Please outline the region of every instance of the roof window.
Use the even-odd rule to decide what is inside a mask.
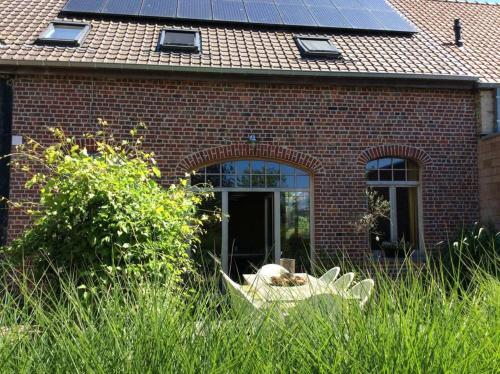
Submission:
[[[72,46],[76,47],[81,45],[90,29],[89,25],[84,23],[66,22],[51,22],[45,31],[41,34],[37,40],[37,44],[53,45]]]
[[[297,45],[301,53],[305,57],[320,57],[337,58],[341,56],[341,52],[337,48],[328,38],[321,37],[301,36],[296,36],[295,39]]]
[[[172,51],[176,52],[199,53],[201,49],[201,39],[199,31],[195,30],[166,29],[161,32],[159,47],[160,51],[172,52]]]

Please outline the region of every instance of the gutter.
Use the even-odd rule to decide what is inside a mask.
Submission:
[[[476,82],[480,79],[476,76],[464,75],[426,74],[389,73],[369,72],[345,72],[323,71],[310,71],[267,69],[229,68],[181,66],[161,65],[90,62],[72,62],[24,60],[0,60],[0,70],[3,70],[1,66],[58,68],[85,68],[109,70],[154,72],[204,73],[207,74],[226,74],[252,76],[309,77],[355,78],[380,79],[403,79],[412,80],[445,81]]]

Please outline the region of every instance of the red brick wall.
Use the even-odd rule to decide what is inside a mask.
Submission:
[[[479,145],[479,172],[480,194],[481,219],[485,223],[493,223],[498,230],[500,230],[500,134],[496,134],[484,139],[480,140]]]
[[[299,164],[311,170],[314,175],[315,240],[317,250],[323,254],[344,250],[356,255],[367,253],[367,241],[364,235],[356,233],[351,224],[357,214],[363,211],[365,182],[363,160],[370,154],[404,155],[419,158],[423,169],[423,197],[426,244],[430,247],[445,239],[448,233],[464,223],[470,223],[478,218],[477,151],[474,92],[455,90],[316,86],[230,82],[174,81],[37,76],[24,76],[15,78],[14,89],[15,100],[13,133],[47,141],[48,135],[45,126],[61,126],[69,132],[77,135],[95,128],[95,118],[106,118],[118,133],[125,134],[140,120],[148,123],[147,144],[155,153],[168,180],[194,165],[221,159],[253,156],[275,158]],[[9,228],[11,238],[17,235],[27,221],[21,213],[12,211]],[[15,199],[27,196],[20,175],[13,174],[11,197]],[[245,137],[255,133],[260,143],[256,149],[245,145]]]

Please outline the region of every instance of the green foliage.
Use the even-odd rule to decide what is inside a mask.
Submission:
[[[39,203],[31,205],[29,211],[34,221],[32,226],[6,250],[7,254],[22,261],[26,260],[40,272],[52,269],[83,276],[89,274],[100,275],[119,272],[140,276],[146,274],[162,277],[171,276],[178,278],[192,267],[187,251],[196,243],[202,221],[195,216],[197,206],[207,194],[192,190],[185,179],[166,189],[159,184],[161,176],[153,155],[142,150],[142,138],[137,136],[137,130],[131,131],[131,141],[118,141],[106,132],[106,123],[101,121],[103,130],[94,135],[87,135],[87,142],[95,143],[97,152],[91,155],[73,138],[68,138],[60,129],[51,129],[57,143],[45,148],[31,139],[15,156],[15,166],[31,175],[25,187],[39,191]]]
[[[443,257],[436,259],[443,264],[444,275],[451,280],[460,282],[461,287],[466,288],[470,286],[474,279],[474,276],[480,272],[487,274],[500,279],[499,264],[500,266],[500,232],[496,233],[494,230],[476,224],[471,227],[463,230],[456,239],[449,242]],[[438,263],[438,269],[442,266]]]
[[[390,203],[385,198],[375,191],[368,189],[366,191],[367,211],[357,218],[353,224],[355,228],[358,232],[371,232],[376,234],[375,230],[380,219],[385,218],[389,218],[390,208]]]

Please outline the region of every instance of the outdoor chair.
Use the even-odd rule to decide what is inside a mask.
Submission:
[[[328,285],[332,283],[332,282],[336,280],[340,272],[340,268],[338,267],[334,267],[321,276],[319,279],[321,281]]]
[[[226,286],[226,290],[229,294],[232,302],[235,309],[241,312],[253,312],[259,309],[263,306],[263,302],[259,300],[257,296],[250,293],[244,290],[242,286],[232,280],[228,275],[221,271],[222,276],[224,280]]]
[[[363,307],[366,303],[371,295],[374,288],[374,281],[371,279],[366,279],[354,285],[348,292],[349,296],[354,298],[359,299],[360,306]]]
[[[335,281],[329,285],[327,286],[330,287],[335,291],[342,294],[346,292],[351,284],[353,280],[355,275],[352,271],[343,275]]]

